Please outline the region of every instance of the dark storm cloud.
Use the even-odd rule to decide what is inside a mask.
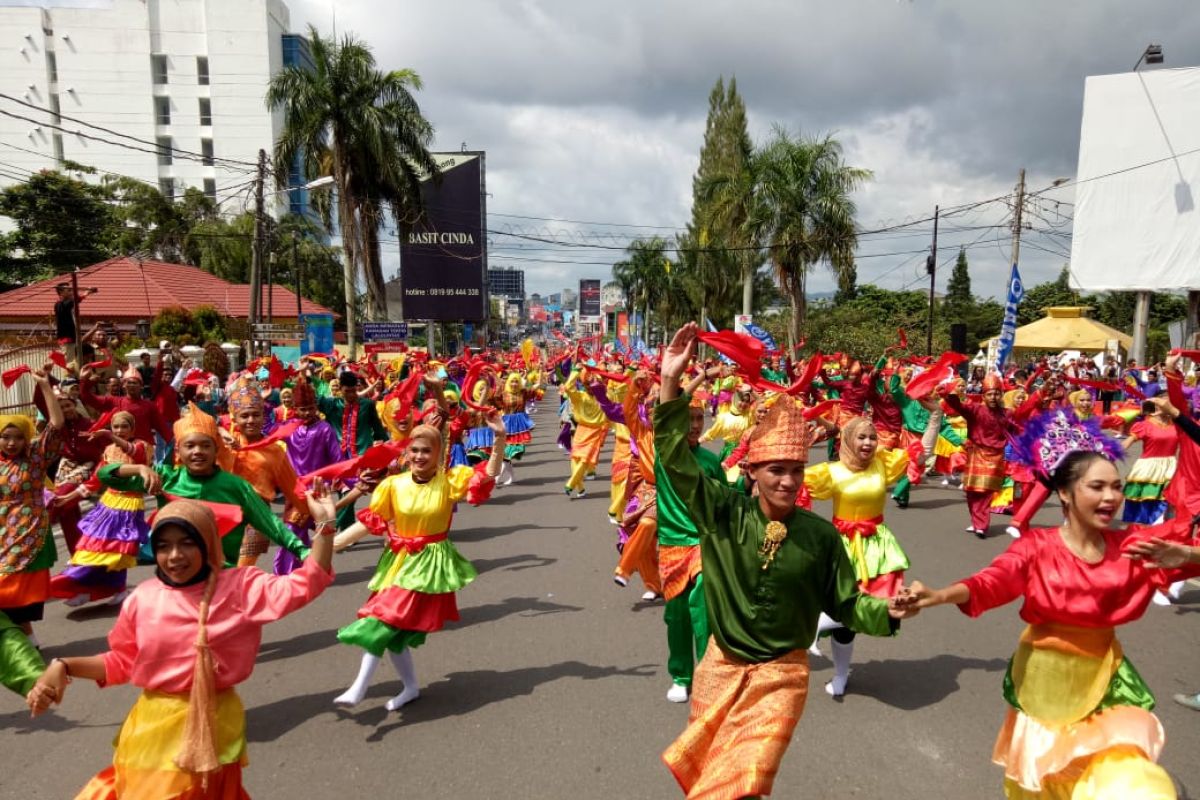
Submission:
[[[1194,0],[1021,2],[847,0],[838,2],[637,0],[416,3],[337,2],[338,31],[353,31],[372,45],[382,66],[416,68],[427,83],[419,102],[438,128],[438,147],[456,150],[461,142],[488,149],[491,209],[520,214],[671,225],[685,222],[708,94],[717,75],[736,75],[756,138],[766,137],[773,122],[808,133],[834,131],[846,144],[848,160],[876,171],[876,182],[858,197],[863,224],[924,216],[930,207],[986,198],[1010,190],[1020,166],[1028,168],[1032,187],[1075,172],[1084,77],[1128,70],[1148,41],[1163,43],[1169,65],[1200,65],[1200,14]],[[567,285],[573,277],[607,275],[603,267],[529,263],[530,284]],[[332,22],[328,3],[292,0],[293,27],[311,21],[328,34]],[[1031,248],[1023,258],[1036,280],[1052,276],[1064,259]],[[1002,271],[1005,246],[976,247],[987,272]],[[859,273],[869,279],[904,260],[864,259]],[[906,266],[886,274],[885,286],[906,284],[917,274]],[[605,262],[617,256],[599,251],[559,258]],[[947,247],[976,238],[950,236]],[[884,242],[863,251],[888,252]]]

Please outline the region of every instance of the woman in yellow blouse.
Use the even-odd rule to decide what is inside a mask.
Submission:
[[[382,480],[373,492],[365,525],[374,532],[385,533],[387,541],[374,575],[368,585],[373,594],[358,612],[358,620],[338,631],[339,640],[365,649],[356,681],[333,702],[350,707],[361,702],[384,653],[388,652],[404,684],[403,691],[386,703],[387,710],[396,710],[420,695],[410,648],[423,644],[428,633],[442,629],[445,622],[459,620],[455,593],[475,579],[476,571],[447,538],[455,504],[463,500],[476,505],[488,499],[504,455],[505,425],[499,414],[494,412],[486,421],[495,436],[495,445],[483,471],[464,465],[442,469],[442,436],[437,428],[422,424],[413,428],[406,456],[410,470]]]
[[[812,465],[805,471],[805,485],[814,500],[833,499],[833,523],[841,534],[862,591],[877,597],[891,597],[899,590],[909,562],[894,535],[882,521],[889,486],[905,475],[908,461],[907,451],[900,449],[879,449],[876,428],[867,418],[855,417],[842,428],[839,460]],[[835,668],[834,678],[825,685],[826,692],[837,699],[844,694],[849,675],[855,633],[822,614],[819,631],[832,631],[832,655]]]
[[[735,391],[727,407],[721,408],[713,420],[712,425],[701,435],[700,443],[711,441],[719,438],[725,441],[719,457],[723,461],[727,458],[753,423],[754,396],[750,387],[743,385]]]

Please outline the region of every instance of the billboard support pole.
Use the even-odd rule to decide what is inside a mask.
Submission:
[[[1144,366],[1151,296],[1150,292],[1140,291],[1136,293],[1136,301],[1134,313],[1133,332],[1133,339],[1129,357],[1135,361],[1139,367]]]

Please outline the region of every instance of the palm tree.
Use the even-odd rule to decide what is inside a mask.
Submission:
[[[631,309],[641,309],[643,325],[642,338],[648,341],[650,328],[649,319],[651,310],[657,308],[667,296],[666,292],[668,271],[666,267],[667,261],[665,254],[667,244],[660,236],[645,240],[635,240],[627,247],[628,259],[615,263],[612,268],[613,279],[621,285]]]
[[[756,201],[749,225],[761,226],[777,280],[791,302],[792,316],[789,337],[792,343],[799,340],[806,316],[806,281],[813,267],[824,262],[836,273],[841,286],[853,278],[856,241],[855,204],[850,194],[873,176],[870,170],[848,166],[843,162],[841,144],[829,135],[819,138],[795,137],[778,127],[767,145],[755,157]]]
[[[378,230],[389,210],[398,227],[415,220],[421,211],[420,184],[423,177],[440,175],[429,149],[434,127],[423,117],[411,91],[423,87],[419,75],[411,70],[379,71],[369,47],[349,34],[339,42],[324,38],[310,25],[309,34],[314,68],[285,67],[272,78],[265,97],[269,109],[283,111],[284,128],[274,148],[275,174],[282,184],[299,154],[308,178],[331,175],[337,192],[336,205],[345,256],[350,267],[347,294],[354,297],[353,275],[361,271],[367,287],[369,317],[385,320],[387,312]],[[334,203],[326,196],[315,203],[328,228],[331,224]],[[346,320],[353,337],[353,319]]]

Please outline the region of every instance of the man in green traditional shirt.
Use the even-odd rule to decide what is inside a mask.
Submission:
[[[221,539],[226,566],[236,565],[247,524],[301,560],[307,557],[309,549],[272,511],[246,480],[219,467],[220,459],[228,453],[214,419],[192,404],[188,412],[174,424],[176,458],[182,464],[153,467],[136,464],[110,464],[99,470],[98,479],[104,485],[122,491],[141,491],[158,496],[160,506],[165,504],[165,496],[202,500],[239,506],[242,511],[242,521]]]
[[[687,441],[689,423],[688,400],[680,395],[680,377],[695,354],[697,326],[691,322],[679,330],[662,357],[661,403],[654,413],[655,449],[671,488],[690,512],[701,541],[705,594],[713,640],[695,674],[688,727],[662,756],[685,792],[700,795],[720,785],[726,797],[750,797],[768,794],[806,700],[808,679],[806,646],[813,640],[821,611],[855,631],[873,635],[891,635],[908,612],[890,608],[887,600],[861,594],[840,536],[831,523],[795,506],[796,493],[802,485],[810,436],[800,408],[791,402],[777,402],[751,437],[748,476],[756,491],[749,495],[703,475]]]

